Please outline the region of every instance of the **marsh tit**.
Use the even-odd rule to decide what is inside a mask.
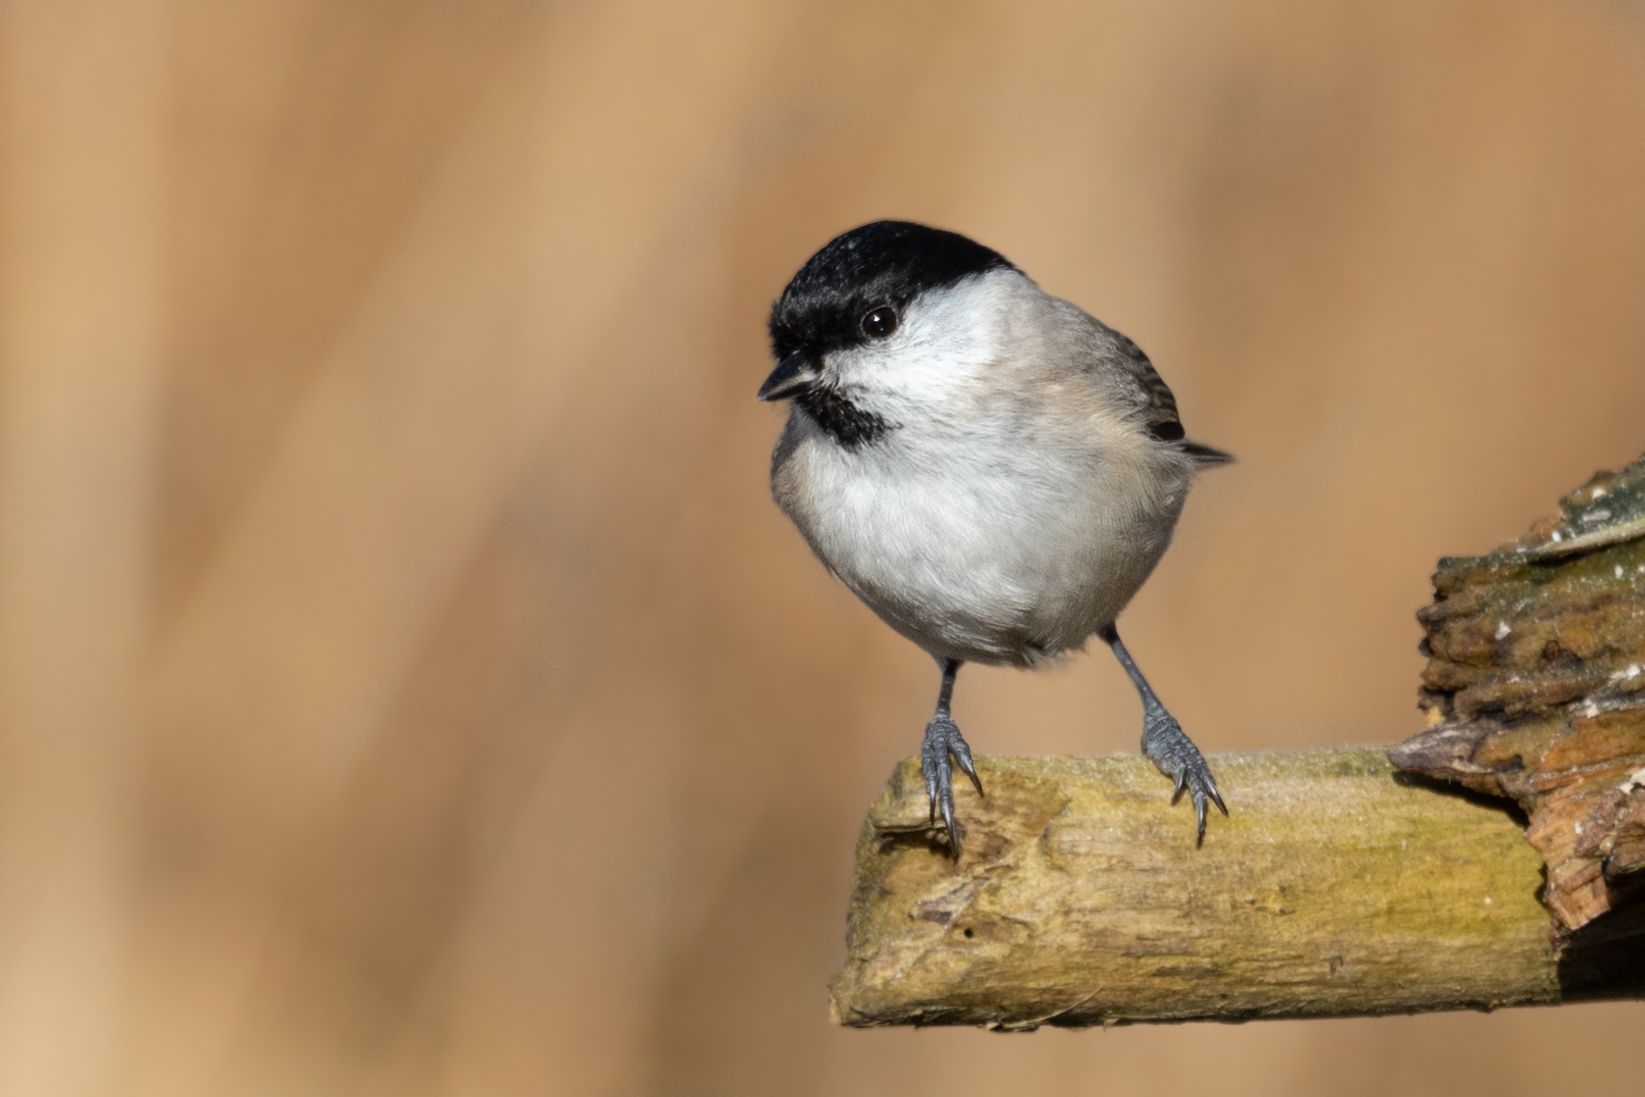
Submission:
[[[1196,471],[1231,461],[1227,453],[1186,439],[1171,392],[1137,344],[1067,301],[1051,296],[1000,254],[961,235],[907,222],[879,221],[838,235],[800,268],[773,305],[768,328],[777,365],[758,392],[760,400],[789,400],[793,409],[772,456],[774,496],[822,562],[890,626],[930,653],[941,666],[941,687],[920,751],[932,825],[940,813],[951,850],[960,849],[950,778],[954,764],[983,792],[970,749],[949,711],[956,673],[964,661],[1035,668],[1100,636],[1139,692],[1145,713],[1141,749],[1195,806],[1196,844],[1203,843],[1207,800],[1226,810],[1206,760],[1159,699],[1120,639],[1115,620],[1163,556]]]

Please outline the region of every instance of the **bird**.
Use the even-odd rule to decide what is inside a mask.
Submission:
[[[1120,637],[1115,622],[1166,551],[1196,472],[1233,461],[1229,453],[1188,439],[1171,391],[1137,343],[1070,302],[1051,295],[1000,253],[958,233],[906,221],[880,220],[844,231],[806,260],[773,302],[767,323],[775,366],[757,392],[759,401],[787,401],[791,408],[770,460],[771,494],[821,562],[887,624],[935,658],[941,675],[936,707],[922,738],[920,756],[932,836],[958,857],[964,832],[953,807],[955,766],[984,794],[971,749],[951,713],[956,675],[966,662],[1036,669],[1082,649],[1093,636],[1107,644],[1143,703],[1142,751],[1174,785],[1172,804],[1188,792],[1195,812],[1195,848],[1203,846],[1208,802],[1229,813],[1206,759],[1161,701]]]

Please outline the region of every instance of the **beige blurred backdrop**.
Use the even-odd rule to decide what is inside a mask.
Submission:
[[[1396,1019],[994,1035],[976,1031],[852,1032],[829,1026],[825,984],[840,961],[852,840],[894,760],[914,751],[936,687],[933,666],[826,577],[767,498],[766,461],[783,413],[752,398],[767,369],[765,310],[794,268],[835,232],[876,216],[910,217],[969,232],[1139,340],[1176,390],[1190,430],[1242,459],[1202,482],[1166,562],[1126,616],[1129,643],[1200,743],[1212,751],[1392,740],[1416,728],[1417,610],[1438,555],[1486,549],[1550,509],[1558,493],[1645,450],[1645,19],[1627,2],[924,4],[607,4],[488,0],[105,3],[3,0],[0,35],[0,1094],[434,1094],[683,1097],[784,1094],[1627,1092],[1639,1079],[1626,1061],[1645,1015],[1637,1004]],[[1132,751],[1141,715],[1125,677],[1099,652],[1038,676],[978,668],[961,677],[956,713],[981,754]],[[1160,840],[1186,845],[1187,811]]]

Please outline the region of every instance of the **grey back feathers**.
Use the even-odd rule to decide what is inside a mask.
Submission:
[[[1176,444],[1198,464],[1208,466],[1233,462],[1233,456],[1216,448],[1187,440],[1173,393],[1140,347],[1129,337],[1109,327],[1070,304],[1062,303],[1076,311],[1098,332],[1093,349],[1093,367],[1099,370],[1109,369],[1130,381],[1139,419],[1155,440]],[[1115,394],[1123,399],[1124,392]]]

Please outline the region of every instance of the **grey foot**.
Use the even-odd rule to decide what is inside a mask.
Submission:
[[[954,818],[950,758],[971,781],[981,796],[983,789],[975,769],[970,750],[958,727],[948,716],[940,714],[932,718],[926,729],[921,750],[922,770],[930,805],[930,819],[933,824],[940,812],[952,852],[957,856],[960,849],[961,830]]]
[[[1202,846],[1206,828],[1207,800],[1214,803],[1225,817],[1229,813],[1218,791],[1214,777],[1203,756],[1174,718],[1162,706],[1154,705],[1146,709],[1142,751],[1174,784],[1172,803],[1177,803],[1185,791],[1191,795],[1196,817],[1196,847]]]

